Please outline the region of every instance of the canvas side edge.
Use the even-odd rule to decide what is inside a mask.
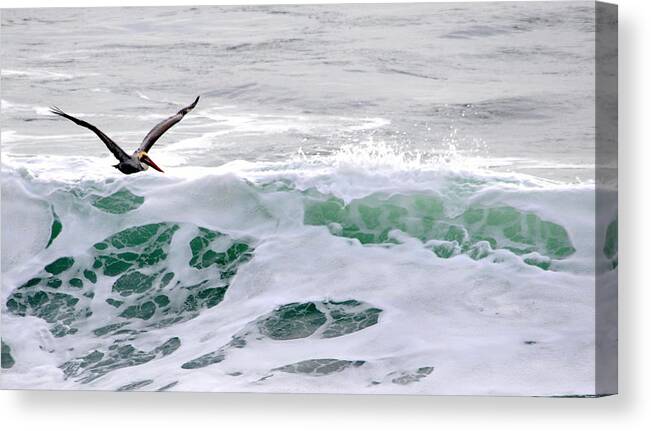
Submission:
[[[618,5],[596,2],[595,7],[595,212],[595,348],[595,395],[600,396],[616,394],[618,391],[618,181]]]

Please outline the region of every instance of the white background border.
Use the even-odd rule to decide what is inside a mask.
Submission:
[[[644,272],[651,259],[651,191],[651,168],[645,165],[651,162],[650,110],[651,48],[651,2],[644,0],[619,0],[619,134],[620,216],[619,220],[620,318],[620,395],[598,399],[556,399],[534,398],[382,396],[280,395],[239,394],[0,391],[0,425],[3,430],[68,430],[83,429],[95,431],[158,430],[194,431],[243,429],[327,431],[354,429],[380,431],[385,430],[440,429],[519,430],[577,429],[612,430],[651,429],[651,380],[650,376],[651,284]],[[278,4],[290,1],[257,0],[205,1],[172,0],[100,1],[89,4],[89,0],[45,1],[19,0],[0,0],[0,7],[89,6],[239,4]],[[339,3],[343,2],[299,0],[295,3]],[[359,0],[355,3],[374,3]]]

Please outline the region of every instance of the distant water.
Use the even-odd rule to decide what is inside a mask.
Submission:
[[[500,166],[554,178],[587,180],[593,177],[594,107],[594,11],[592,2],[562,4],[425,4],[253,7],[49,9],[3,11],[2,119],[4,153],[103,156],[107,152],[85,132],[45,114],[51,103],[96,123],[127,147],[135,147],[151,125],[200,94],[204,97],[197,113],[176,128],[158,147],[168,166],[213,166],[234,160],[283,160],[301,147],[312,153],[330,153],[347,144],[374,139],[422,152],[426,157],[452,152],[484,158],[486,166]]]
[[[2,11],[2,387],[74,389],[570,395],[594,393],[594,270],[616,281],[616,214],[605,232],[594,231],[594,5],[581,2],[165,8],[34,9]],[[114,161],[95,135],[47,112],[51,103],[98,126],[128,150],[135,149],[149,128],[198,96],[199,106],[160,140],[149,154],[166,172],[123,176],[110,166]]]

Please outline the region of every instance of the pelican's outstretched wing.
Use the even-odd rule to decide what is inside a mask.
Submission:
[[[94,132],[102,141],[116,158],[121,162],[130,159],[130,156],[112,140],[95,126],[89,123],[67,114],[57,107],[51,107],[50,112],[68,119],[78,125],[86,128]]]
[[[176,114],[166,119],[158,124],[146,135],[137,151],[141,151],[148,152],[157,140],[168,130],[177,123],[189,112],[195,107],[200,97],[198,96],[192,104],[182,109]]]

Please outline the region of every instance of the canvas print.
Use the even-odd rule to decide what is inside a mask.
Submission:
[[[470,3],[3,9],[1,18],[2,272],[2,367],[0,385],[3,389],[466,395],[603,396],[617,392],[617,8],[594,2],[481,2]]]

